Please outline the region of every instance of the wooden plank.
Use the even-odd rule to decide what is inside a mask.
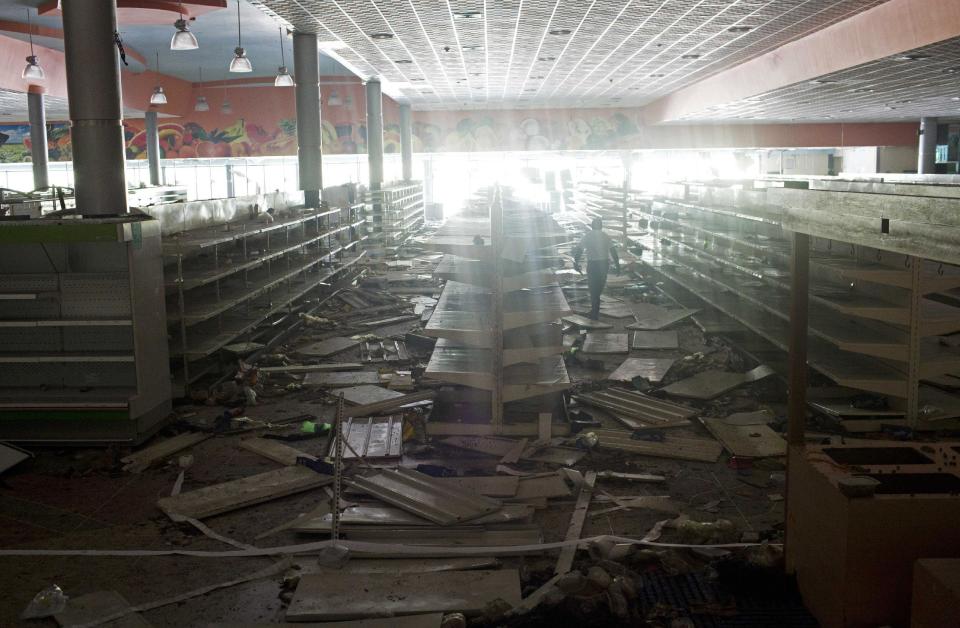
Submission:
[[[518,461],[525,450],[529,439],[523,438],[516,442],[516,445],[503,456],[500,461],[503,464],[512,464]]]
[[[549,440],[552,436],[552,412],[538,413],[538,440]]]
[[[635,331],[633,338],[632,349],[679,349],[679,343],[678,334],[676,330],[667,330],[663,331]]]
[[[356,386],[368,384],[369,385],[377,385],[381,383],[380,375],[376,372],[368,371],[351,371],[346,372],[319,372],[307,373],[303,381],[303,386],[314,387],[324,387],[328,388]]]
[[[209,434],[186,432],[164,440],[122,458],[121,462],[125,463],[124,470],[134,473],[140,473],[154,464],[163,460],[177,452],[197,444],[210,437]]]
[[[501,598],[512,607],[521,601],[519,573],[516,569],[507,570],[428,573],[414,577],[392,574],[345,574],[332,579],[326,574],[309,574],[302,577],[286,614],[288,621],[303,621],[318,620],[327,621],[388,615],[403,615],[436,612],[462,612],[469,615],[480,615],[488,603]]]
[[[296,449],[277,440],[260,438],[249,438],[241,440],[239,444],[240,448],[256,453],[284,465],[292,466],[296,464],[297,457],[305,457],[314,460],[318,459],[316,457]]]
[[[588,332],[586,335],[582,348],[583,353],[604,354],[629,353],[629,339],[628,334],[622,333]]]
[[[120,618],[103,623],[95,623],[102,619],[130,609],[132,605],[120,594],[115,591],[99,591],[75,597],[71,596],[68,600],[64,610],[54,615],[54,618],[61,627],[66,628],[77,626],[95,625],[107,628],[152,628],[151,624],[138,613],[130,613]]]
[[[170,516],[181,516],[201,519],[329,484],[334,480],[331,476],[322,475],[302,466],[290,466],[224,483],[208,486],[174,496],[161,498],[157,505]]]
[[[305,356],[316,357],[328,357],[355,347],[359,345],[361,341],[345,337],[338,336],[314,343],[305,346],[296,350],[295,353]]]
[[[631,439],[631,431],[598,429],[593,431],[599,436],[599,447],[649,456],[685,460],[708,462],[717,462],[724,448],[717,441],[709,439],[679,437],[665,434],[663,441],[651,441]]]
[[[658,384],[677,360],[673,358],[627,358],[616,370],[607,377],[608,380],[627,383],[631,383],[636,377],[642,377],[652,384]]]
[[[733,425],[726,423],[723,419],[713,418],[702,418],[701,420],[707,429],[723,444],[724,448],[734,456],[756,458],[786,456],[786,441],[767,425]]]
[[[580,539],[583,527],[592,497],[597,475],[596,471],[587,471],[584,477],[584,482],[580,487],[576,504],[564,540],[569,542]],[[562,548],[553,574],[558,575],[566,574],[571,570],[578,545],[571,544]]]

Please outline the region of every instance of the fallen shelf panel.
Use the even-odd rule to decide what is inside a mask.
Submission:
[[[755,425],[731,425],[723,419],[715,418],[701,418],[703,424],[720,442],[731,455],[739,457],[758,458],[786,456],[786,441],[769,427],[765,424]]]
[[[344,435],[351,448],[344,447],[342,455],[344,459],[353,459],[359,456],[365,458],[397,458],[402,456],[403,448],[402,443],[403,421],[401,416],[391,416],[383,418],[348,418],[344,421],[342,429]],[[335,452],[336,438],[333,438],[329,452]]]
[[[659,384],[677,359],[672,358],[627,358],[616,370],[606,378],[611,381],[629,383],[638,377],[642,377],[652,384]]]
[[[219,484],[208,486],[174,496],[161,498],[157,505],[166,513],[172,517],[177,515],[201,519],[322,486],[333,482],[333,477],[319,474],[303,466],[291,466]]]
[[[708,439],[679,437],[665,434],[663,441],[652,441],[631,439],[631,431],[598,429],[594,431],[599,438],[598,447],[606,448],[648,456],[705,462],[717,462],[724,448],[717,441]]]
[[[500,501],[451,488],[424,474],[401,467],[398,471],[382,470],[374,476],[354,478],[351,485],[390,504],[404,509],[439,525],[451,525],[468,522],[499,510],[502,505]]]
[[[479,615],[491,601],[502,599],[512,606],[518,605],[522,597],[518,570],[448,572],[419,574],[413,578],[396,574],[345,574],[335,578],[322,574],[302,576],[285,618],[292,621],[326,621],[389,615],[403,615],[434,612],[463,612],[469,615]]]

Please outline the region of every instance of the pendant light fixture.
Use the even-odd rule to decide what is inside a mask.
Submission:
[[[170,50],[181,51],[198,49],[199,45],[196,37],[190,30],[183,16],[183,5],[181,1],[179,4],[179,18],[174,24],[176,31],[172,37],[170,45]]]
[[[207,100],[206,96],[201,93],[197,98],[194,110],[198,112],[205,112],[209,111],[209,104]],[[198,68],[199,76],[199,88],[202,92],[203,87],[202,74],[202,68]]]
[[[168,103],[163,87],[159,83],[160,77],[159,53],[157,50],[156,55],[156,59],[157,63],[156,70],[158,77],[158,83],[155,87],[150,98],[150,105],[164,105]]]
[[[233,110],[232,105],[227,96],[227,89],[224,84],[223,90],[224,96],[223,101],[221,107],[221,113],[229,115],[233,114]]]
[[[231,61],[229,68],[229,72],[240,73],[247,73],[253,70],[250,60],[247,58],[245,50],[242,46],[240,10],[240,0],[238,0],[237,5],[238,33],[238,45],[234,51],[235,56]]]
[[[280,27],[281,66],[279,66],[277,75],[275,79],[275,87],[291,87],[295,85],[294,79],[289,73],[287,68],[285,65],[285,57],[283,37],[283,27]]]
[[[337,91],[334,90],[330,92],[327,105],[331,106],[343,106],[343,101]]]
[[[23,79],[40,80],[45,80],[45,74],[42,68],[39,64],[38,57],[34,54],[34,50],[32,38],[32,26],[30,18],[30,12],[28,8],[27,13],[28,31],[30,46],[30,55],[26,59],[27,63],[23,70],[21,75]]]

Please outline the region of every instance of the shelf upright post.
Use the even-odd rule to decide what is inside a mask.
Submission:
[[[911,281],[908,336],[907,387],[907,396],[906,419],[911,429],[915,429],[919,421],[919,392],[922,294],[921,278],[923,266],[923,259],[911,255],[905,260],[911,270]]]
[[[788,350],[788,387],[787,468],[785,535],[785,549],[792,541],[791,531],[795,528],[797,513],[791,506],[793,502],[790,491],[791,466],[802,453],[805,446],[806,403],[807,391],[807,360],[809,301],[809,263],[810,235],[794,231],[792,244],[791,268],[790,331]],[[786,570],[789,574],[796,570],[790,558],[791,552],[785,551],[787,558]]]
[[[504,267],[502,254],[503,250],[503,211],[500,187],[494,189],[493,201],[490,206],[492,267],[494,271],[493,279],[491,283],[493,316],[492,317],[493,329],[491,350],[494,385],[492,393],[491,420],[494,434],[503,434],[503,416],[503,285]]]

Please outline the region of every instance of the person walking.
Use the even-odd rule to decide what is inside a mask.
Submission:
[[[618,254],[611,238],[602,231],[602,218],[596,217],[592,221],[590,230],[573,249],[574,269],[581,274],[580,259],[585,251],[587,258],[587,277],[591,303],[590,319],[599,320],[601,294],[605,288],[611,257],[614,263],[615,273],[619,275],[621,271]]]

